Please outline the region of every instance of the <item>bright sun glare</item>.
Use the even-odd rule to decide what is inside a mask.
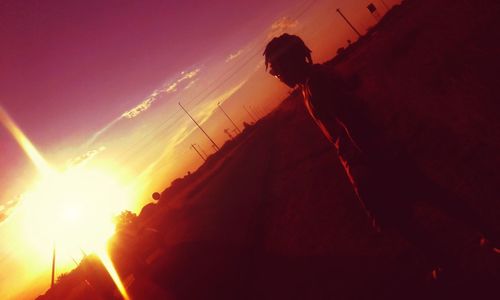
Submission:
[[[57,244],[58,252],[73,252],[83,250],[87,252],[99,252],[105,249],[107,239],[114,233],[113,217],[125,208],[130,202],[130,194],[125,187],[120,186],[112,177],[100,172],[76,168],[63,173],[54,173],[43,178],[30,193],[26,194],[23,205],[26,209],[26,221],[23,227],[25,235],[34,246],[53,241]]]
[[[36,249],[42,249],[55,245],[58,256],[58,261],[62,263],[69,258],[81,257],[82,253],[94,252],[98,255],[125,299],[129,299],[124,287],[108,255],[106,248],[107,241],[116,229],[112,218],[126,208],[131,202],[130,191],[116,182],[112,177],[100,172],[75,168],[63,173],[53,173],[44,177],[24,199],[22,205],[24,215],[22,221],[23,238]]]
[[[49,165],[31,142],[0,105],[0,122],[10,133],[37,168],[41,175],[42,179],[24,198],[19,208],[18,215],[23,239],[43,260],[47,249],[54,245],[59,257],[74,258],[81,257],[82,252],[94,252],[99,256],[123,297],[128,300],[128,295],[114,267],[106,249],[107,240],[114,232],[113,216],[130,206],[133,200],[131,191],[117,182],[115,178],[105,172],[94,170],[87,170],[80,166],[74,167],[62,173],[55,172]]]

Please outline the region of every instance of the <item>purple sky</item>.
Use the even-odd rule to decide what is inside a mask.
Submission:
[[[65,1],[30,2],[8,1],[1,10],[3,44],[9,46],[0,48],[1,61],[2,103],[40,147],[76,133],[96,129],[107,122],[109,113],[118,114],[132,105],[162,82],[167,74],[183,71],[186,67],[212,56],[225,55],[224,51],[233,44],[247,40],[261,31],[265,25],[258,22],[277,14],[288,1],[176,1],[174,5],[169,1],[72,1],[70,5]],[[96,112],[95,107],[99,107],[101,111]]]

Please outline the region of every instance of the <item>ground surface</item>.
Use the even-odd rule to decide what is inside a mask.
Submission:
[[[474,229],[433,206],[434,198],[415,208],[416,223],[428,233],[430,239],[438,240],[439,250],[448,254],[456,263],[456,268],[443,273],[436,281],[427,279],[432,267],[427,256],[395,229],[376,234],[358,202],[333,150],[309,118],[298,95],[292,95],[274,111],[224,147],[196,172],[175,182],[163,192],[159,204],[146,206],[136,224],[116,236],[111,247],[119,269],[126,281],[133,299],[420,299],[442,298],[467,299],[487,292],[488,283],[500,280],[493,274],[499,258],[478,245],[478,235]],[[394,10],[373,32],[327,65],[348,77],[357,77],[360,83],[357,92],[390,139],[403,146],[427,177],[456,196],[456,201],[465,203],[495,231],[500,229],[500,206],[497,187],[500,182],[500,138],[498,56],[500,52],[498,26],[499,4],[495,1],[408,1]],[[59,294],[75,299],[84,299],[84,294],[96,296],[97,292],[79,285],[78,293],[75,288],[60,288]]]

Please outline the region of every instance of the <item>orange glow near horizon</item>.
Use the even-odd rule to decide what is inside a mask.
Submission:
[[[47,249],[51,248],[54,241],[56,245],[58,257],[64,256],[72,258],[84,251],[97,253],[121,294],[126,300],[130,299],[107,253],[106,248],[107,241],[115,231],[113,217],[132,204],[131,190],[122,186],[111,176],[102,171],[86,170],[77,166],[61,173],[53,170],[34,146],[4,110],[0,106],[0,121],[8,130],[34,164],[42,177],[30,192],[26,194],[16,212],[16,235],[21,233],[21,239],[29,249],[35,249],[37,256],[26,258],[34,261],[33,266],[37,260],[43,260]],[[58,259],[58,264],[64,264],[64,260]]]

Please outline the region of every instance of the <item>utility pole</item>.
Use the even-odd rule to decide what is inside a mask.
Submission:
[[[204,154],[207,159],[208,157],[208,156],[201,146],[200,145],[195,143],[194,145],[197,147],[198,147],[199,150]]]
[[[79,264],[74,257],[71,257],[72,260],[75,264],[77,268]]]
[[[257,122],[256,118],[253,116],[245,106],[243,106],[243,107],[248,114],[254,121],[255,122]]]
[[[356,33],[360,38],[361,36],[361,34],[359,32],[352,24],[344,15],[340,10],[339,8],[336,10],[339,14]]]
[[[52,268],[51,283],[51,287],[52,289],[54,285],[55,271],[56,254],[56,248],[55,243],[54,241],[53,247],[53,251],[52,264]]]
[[[182,103],[178,102],[179,105],[182,109],[190,118],[197,126],[205,135],[210,141],[215,149],[216,149],[216,151],[221,149],[217,146],[217,145],[203,129],[194,119],[181,104]]]
[[[258,117],[258,119],[261,119],[262,117],[260,113],[254,108],[256,107],[250,106],[249,107],[249,108],[251,111],[253,115]]]
[[[232,134],[230,133],[229,129],[226,128],[224,131],[228,136],[231,141],[233,138]]]
[[[238,132],[241,133],[240,129],[237,126],[234,122],[224,110],[220,104],[220,102],[218,102],[217,105],[227,118],[233,125]]]
[[[202,158],[203,161],[207,161],[206,160],[198,150],[195,146],[194,144],[191,144],[192,149],[196,151],[198,155]]]

